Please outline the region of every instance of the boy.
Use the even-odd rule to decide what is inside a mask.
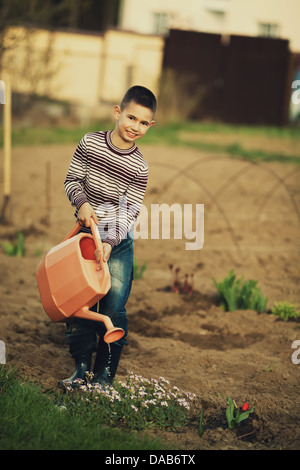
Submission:
[[[133,270],[133,225],[139,212],[145,193],[148,176],[148,165],[134,142],[142,138],[154,123],[153,118],[157,107],[156,99],[151,91],[141,86],[133,86],[125,94],[119,106],[114,106],[115,127],[113,131],[101,131],[86,134],[79,143],[71,162],[64,185],[67,196],[76,209],[75,214],[84,232],[90,231],[90,219],[93,218],[98,225],[104,252],[103,261],[108,262],[111,278],[111,289],[91,310],[109,316],[115,326],[123,328],[125,335],[118,341],[109,345],[104,342],[105,326],[100,322],[76,318],[67,323],[66,340],[72,356],[75,360],[75,372],[71,377],[60,382],[61,387],[70,382],[74,386],[77,379],[85,380],[85,373],[91,370],[92,352],[97,351],[93,370],[94,374],[93,383],[111,384],[117,369],[123,347],[127,344],[128,324],[125,307],[131,290]],[[96,250],[94,254],[98,263],[100,254]],[[97,347],[97,333],[99,338]]]

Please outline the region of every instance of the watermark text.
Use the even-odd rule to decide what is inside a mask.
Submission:
[[[204,244],[204,204],[183,204],[176,203],[169,205],[165,203],[159,204],[151,204],[149,208],[145,204],[137,205],[128,205],[126,197],[120,197],[118,211],[112,204],[108,203],[99,206],[96,211],[99,221],[99,230],[102,238],[107,233],[115,237],[118,231],[124,230],[124,236],[135,222],[134,233],[134,239],[150,239],[155,240],[162,239],[166,240],[171,239],[186,239],[185,250],[201,250]]]
[[[5,82],[1,80],[0,81],[0,104],[5,104]]]
[[[292,84],[292,88],[295,89],[293,88],[297,89],[292,93],[292,97],[291,97],[293,104],[300,104],[300,80],[294,80]]]
[[[291,357],[292,363],[296,365],[300,364],[300,340],[295,340],[294,342],[293,340],[292,347],[292,348],[297,350],[293,352],[293,353]],[[296,349],[297,347],[299,349]]]

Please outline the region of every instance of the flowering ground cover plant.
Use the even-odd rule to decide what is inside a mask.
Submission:
[[[75,390],[71,387],[66,387],[66,393],[62,396],[61,409],[73,413],[96,413],[101,421],[107,424],[123,424],[132,429],[142,430],[152,426],[160,428],[173,430],[188,423],[190,410],[197,395],[181,391],[176,386],[170,387],[169,381],[162,377],[158,379],[150,379],[128,372],[125,381],[115,381],[112,386],[91,385],[93,374],[87,374],[87,382],[79,381],[78,386]]]

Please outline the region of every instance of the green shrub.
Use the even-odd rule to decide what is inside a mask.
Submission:
[[[285,301],[283,302],[275,302],[273,307],[271,310],[272,315],[278,316],[281,320],[285,321],[292,320],[300,319],[300,312],[298,309],[297,311],[298,305],[294,304],[290,304],[289,302]]]
[[[262,294],[260,288],[257,287],[257,281],[253,280],[248,280],[243,283],[243,277],[236,280],[236,276],[233,270],[231,270],[225,279],[219,282],[214,279],[213,280],[220,296],[221,304],[225,311],[234,311],[238,309],[245,309],[256,310],[257,312],[261,312],[265,311],[268,299]]]

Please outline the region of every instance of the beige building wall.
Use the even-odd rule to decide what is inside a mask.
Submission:
[[[160,37],[124,32],[116,30],[109,30],[103,35],[75,33],[62,31],[28,30],[21,28],[11,28],[8,32],[6,39],[7,50],[3,62],[3,70],[10,72],[13,91],[23,93],[35,93],[39,95],[45,95],[53,99],[65,101],[76,105],[81,113],[96,117],[101,117],[107,115],[107,109],[111,110],[111,103],[118,103],[128,87],[134,84],[140,84],[150,88],[157,94],[163,54],[164,40]]]
[[[78,103],[92,104],[97,96],[100,70],[99,63],[101,56],[103,44],[103,38],[99,36],[80,35],[72,33],[52,32],[45,30],[27,30],[23,28],[11,28],[8,32],[5,43],[7,48],[3,61],[3,68],[10,72],[13,90],[22,93],[35,93],[41,95],[47,95],[51,98]]]
[[[103,101],[118,102],[127,88],[135,84],[140,84],[149,88],[157,94],[162,64],[164,45],[164,41],[161,37],[144,35],[139,35],[129,32],[114,30],[108,30],[104,37],[104,51],[102,81],[100,89],[100,96]]]
[[[231,0],[230,14],[228,16],[228,30],[236,34],[245,34],[253,36],[257,36],[260,32],[260,25],[267,25],[274,26],[274,31],[278,30],[276,36],[283,39],[288,39],[290,42],[290,49],[294,52],[300,52],[300,30],[299,26],[300,10],[300,1],[298,0],[244,0]]]
[[[101,59],[103,51],[103,37],[78,34],[63,32],[54,33],[53,50],[53,59],[54,73],[51,85],[51,97],[77,104],[85,104],[92,107],[97,101],[101,73]]]
[[[262,25],[274,25],[272,32],[275,36],[289,40],[291,51],[300,52],[300,30],[299,26],[300,10],[300,0],[294,0],[173,0],[122,0],[121,4],[120,25],[123,29],[150,34],[165,33],[168,28],[174,28],[224,34],[228,35],[232,34],[254,36],[261,34]]]

